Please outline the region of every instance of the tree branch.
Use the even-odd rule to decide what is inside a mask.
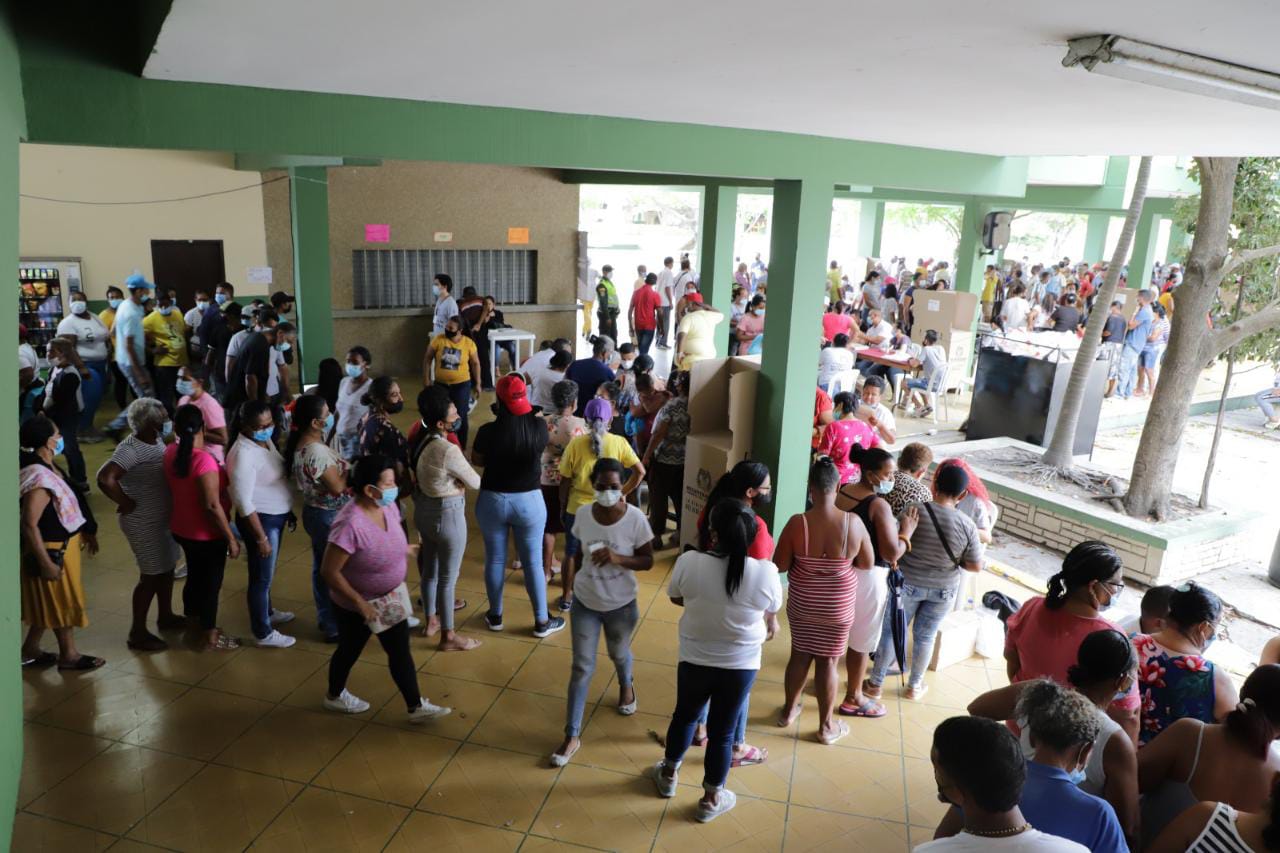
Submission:
[[[1273,256],[1280,254],[1280,243],[1270,246],[1254,249],[1248,249],[1234,252],[1223,266],[1223,278],[1242,265],[1261,258]]]
[[[1237,320],[1222,328],[1215,330],[1209,342],[1212,357],[1216,358],[1220,355],[1249,337],[1275,327],[1280,327],[1280,298],[1264,306],[1259,310]]]

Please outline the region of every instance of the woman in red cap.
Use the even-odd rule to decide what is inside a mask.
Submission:
[[[496,388],[495,420],[477,430],[472,449],[472,463],[483,470],[475,512],[482,532],[485,549],[485,581],[488,598],[487,627],[493,631],[503,631],[503,587],[509,535],[513,534],[528,594],[534,610],[534,636],[542,638],[565,628],[565,619],[548,615],[546,600],[546,583],[542,566],[542,537],[547,515],[540,488],[541,457],[548,440],[548,431],[544,421],[537,416],[528,400],[525,382],[518,374],[510,373],[497,380]]]

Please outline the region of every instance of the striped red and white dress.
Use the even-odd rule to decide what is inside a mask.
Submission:
[[[849,518],[846,512],[842,540],[842,553],[838,557],[809,556],[809,534],[806,517],[801,516],[804,534],[803,553],[795,554],[788,575],[787,615],[790,627],[792,651],[834,658],[844,654],[850,629],[854,621],[857,580],[852,556],[847,554]]]

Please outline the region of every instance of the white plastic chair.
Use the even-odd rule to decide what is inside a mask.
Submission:
[[[946,393],[949,364],[943,363],[933,374],[926,389],[926,396],[928,404],[931,409],[931,417],[934,424],[938,423],[937,410],[940,401],[946,412],[945,418],[949,421],[949,408],[947,408],[947,397]]]
[[[833,398],[839,393],[846,391],[857,393],[857,383],[860,375],[857,370],[850,369],[841,372],[835,375],[829,383],[829,395]]]

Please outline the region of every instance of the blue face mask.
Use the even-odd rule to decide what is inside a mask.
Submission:
[[[118,309],[121,304],[123,300],[119,298],[109,298],[108,303],[109,307],[113,310]]]
[[[57,440],[53,451],[55,456],[60,455],[63,453],[65,445],[64,439],[60,434]]]
[[[354,379],[359,377],[363,374],[364,370],[363,366],[351,363],[347,363],[345,367],[347,376]]]
[[[254,441],[263,442],[269,442],[273,433],[273,427],[267,427],[262,429],[254,431],[251,435]]]
[[[229,297],[224,293],[215,293],[215,301],[218,305],[222,305],[229,301]]]
[[[1080,786],[1086,779],[1087,775],[1085,769],[1077,768],[1068,773],[1069,778],[1073,785]]]
[[[209,304],[208,300],[200,300],[196,302],[196,309],[202,313],[208,308]]]
[[[377,501],[378,506],[383,507],[389,506],[397,500],[399,492],[398,487],[394,486],[381,490],[381,495]]]
[[[157,309],[160,314],[166,316],[171,315],[173,310],[173,306],[162,306]]]
[[[894,481],[890,480],[883,480],[876,484],[876,493],[880,495],[887,495],[892,492],[894,485]]]
[[[276,349],[280,352],[288,352],[291,348],[291,344],[288,342],[283,342],[276,345]]]
[[[163,425],[162,430],[162,435],[165,437],[172,435],[174,425],[172,421],[166,420]]]
[[[185,396],[191,395],[195,390],[193,381],[180,379],[176,382],[175,387],[178,393]]]
[[[331,411],[326,417],[324,421],[323,430],[326,432],[330,431],[333,427],[335,422],[335,416]]]

